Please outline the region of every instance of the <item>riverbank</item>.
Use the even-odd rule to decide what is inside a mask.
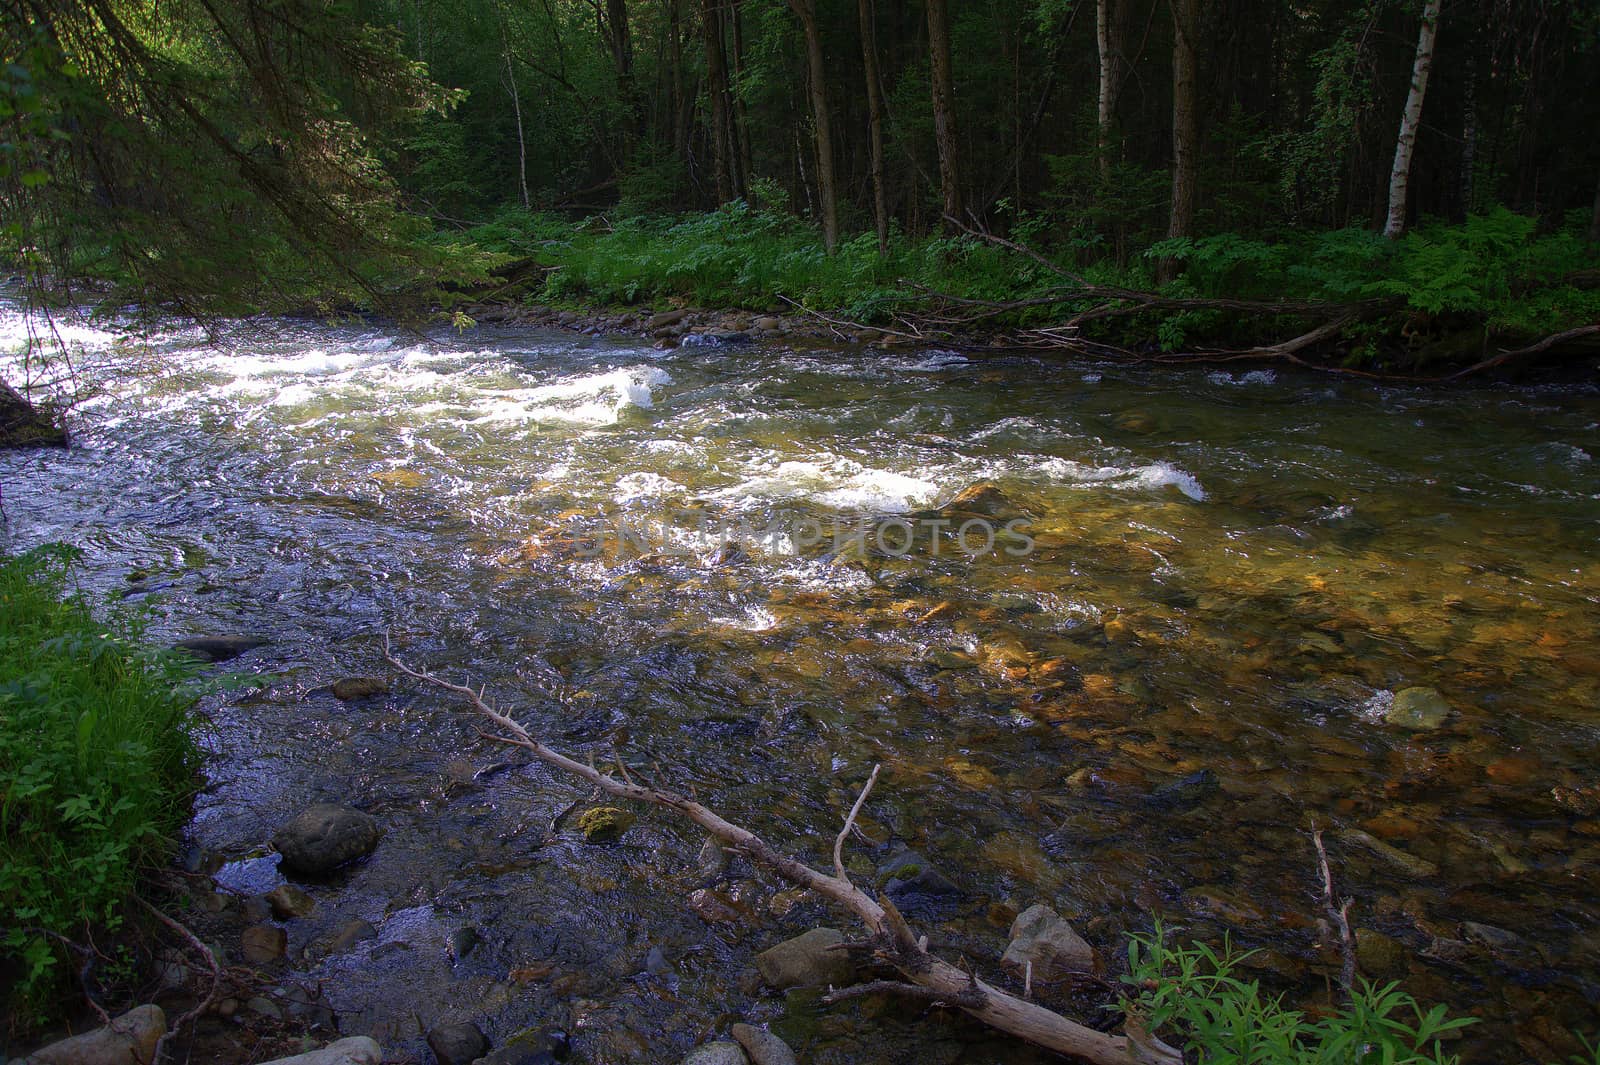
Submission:
[[[1085,355],[1125,363],[1275,363],[1410,380],[1447,380],[1483,371],[1518,371],[1526,363],[1591,365],[1600,354],[1600,269],[1578,221],[1553,232],[1536,231],[1534,220],[1501,209],[1458,225],[1431,223],[1394,242],[1360,229],[1254,239],[1235,234],[1159,243],[1133,258],[1114,259],[1088,248],[1048,255],[986,232],[911,241],[897,236],[882,250],[866,235],[825,254],[815,233],[796,221],[732,203],[712,213],[681,218],[566,219],[520,211],[503,212],[491,222],[435,236],[444,247],[499,276],[474,294],[515,309],[514,320],[648,336],[670,344],[685,336],[717,344],[777,333],[827,341]]]

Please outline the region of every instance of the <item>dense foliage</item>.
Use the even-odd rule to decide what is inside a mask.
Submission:
[[[71,550],[49,548],[0,561],[0,853],[0,964],[20,966],[14,1009],[36,1006],[82,963],[66,945],[87,943],[119,924],[140,869],[158,861],[172,832],[183,821],[197,761],[192,695],[184,692],[193,668],[170,653],[150,651],[138,642],[138,625],[130,618],[97,619],[82,596],[68,596]]]
[[[483,283],[507,226],[526,237],[540,230],[506,209],[594,221],[538,260],[561,267],[544,297],[630,300],[671,292],[705,302],[770,303],[777,295],[871,318],[903,282],[1007,298],[1036,291],[1036,263],[959,241],[969,229],[1019,237],[1075,270],[1183,298],[1207,293],[1305,299],[1389,297],[1413,318],[1391,315],[1344,338],[1359,358],[1387,357],[1422,333],[1464,352],[1593,320],[1600,225],[1600,142],[1587,135],[1600,94],[1600,8],[1587,0],[1492,0],[1440,8],[1436,0],[979,0],[187,0],[17,0],[0,8],[0,251],[34,279],[111,281],[104,299],[214,314],[262,308],[416,308]],[[1218,338],[1247,341],[1253,322],[1187,312],[1117,320],[1170,346]],[[479,226],[475,239],[426,239]],[[1410,231],[1394,248],[1375,238]]]

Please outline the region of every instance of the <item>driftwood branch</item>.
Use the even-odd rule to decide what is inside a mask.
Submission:
[[[1357,962],[1356,947],[1349,920],[1349,911],[1353,900],[1336,900],[1331,871],[1320,827],[1312,826],[1312,839],[1316,854],[1321,882],[1321,897],[1324,909],[1338,937],[1340,953],[1342,959],[1340,981],[1344,994],[1348,996],[1354,990]]]
[[[673,810],[708,832],[720,842],[791,883],[810,890],[853,914],[865,927],[883,957],[931,999],[951,1003],[987,1025],[1047,1049],[1078,1058],[1095,1065],[1182,1065],[1182,1053],[1138,1031],[1129,1037],[1105,1034],[995,987],[926,951],[926,939],[919,939],[886,896],[874,899],[841,875],[828,875],[782,852],[748,830],[729,821],[697,801],[672,792],[622,781],[544,745],[508,714],[490,704],[480,692],[413,667],[393,656],[387,636],[383,640],[383,658],[400,673],[461,697],[475,713],[494,723],[502,741],[525,749],[541,762],[583,779],[606,794]],[[851,816],[858,812],[871,785],[870,779]]]
[[[202,957],[210,970],[210,985],[204,998],[192,1008],[177,1019],[158,1040],[152,1056],[152,1063],[162,1062],[168,1041],[180,1032],[182,1028],[196,1020],[210,1010],[222,986],[223,974],[214,952],[185,925],[161,911],[141,898],[138,902],[163,924],[182,938],[187,946]]]

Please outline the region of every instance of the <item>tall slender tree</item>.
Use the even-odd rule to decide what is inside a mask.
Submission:
[[[962,216],[963,204],[961,189],[949,14],[946,0],[926,0],[926,15],[929,43],[932,104],[945,230],[954,232],[963,226]]]
[[[883,132],[883,105],[876,36],[876,12],[873,0],[858,0],[859,32],[862,46],[869,133],[869,160],[874,202],[874,215],[879,254],[887,254],[889,231]]]
[[[1388,204],[1384,235],[1391,239],[1399,237],[1404,231],[1407,217],[1410,173],[1416,137],[1421,117],[1434,55],[1435,41],[1441,5],[1440,0],[1425,0],[1408,94],[1400,125],[1389,183]]]
[[[827,86],[827,70],[815,0],[790,0],[790,6],[801,22],[806,43],[808,64],[808,84],[813,123],[817,176],[817,189],[825,249],[830,256],[837,247],[838,229],[836,177]]]
[[[1199,122],[1198,83],[1198,42],[1202,13],[1202,0],[1170,0],[1173,30],[1172,76],[1172,170],[1167,238],[1179,238],[1192,236],[1197,190]],[[1160,263],[1158,272],[1163,280],[1169,280],[1176,270],[1176,263],[1169,259]]]

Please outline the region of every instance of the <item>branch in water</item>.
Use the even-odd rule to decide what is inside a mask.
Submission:
[[[1130,1024],[1129,1037],[1105,1034],[990,985],[927,951],[925,937],[918,938],[886,895],[875,900],[842,875],[842,844],[878,774],[875,768],[835,842],[836,875],[825,874],[780,851],[750,831],[727,820],[700,803],[672,792],[617,779],[548,747],[534,737],[510,715],[492,706],[479,691],[416,668],[393,656],[387,634],[383,639],[383,658],[400,673],[461,697],[474,712],[497,725],[499,741],[524,748],[540,761],[581,778],[607,794],[674,810],[710,833],[716,839],[793,884],[813,891],[853,914],[865,926],[880,957],[901,972],[921,997],[953,1004],[989,1026],[1042,1047],[1098,1065],[1182,1065],[1182,1053]]]

